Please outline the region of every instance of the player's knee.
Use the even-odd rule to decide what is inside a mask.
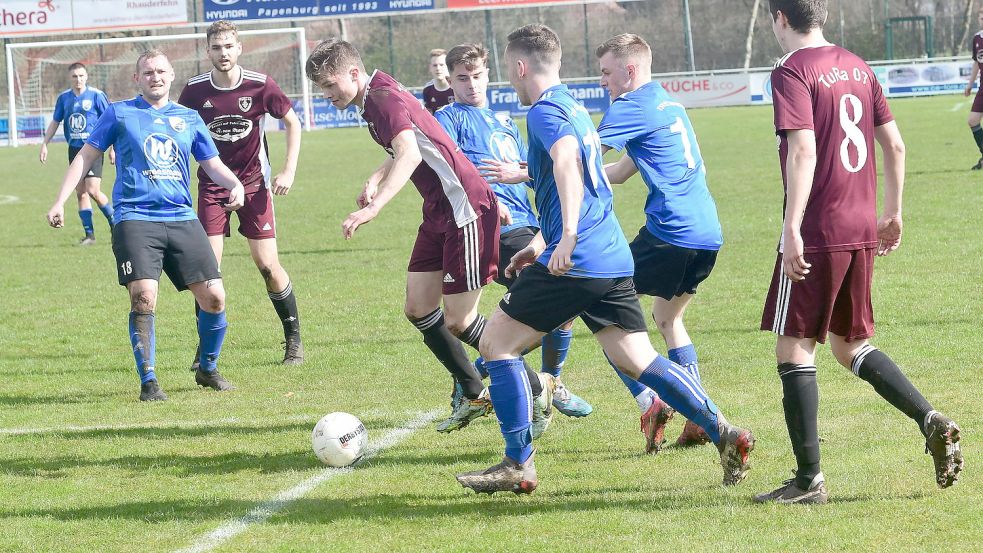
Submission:
[[[467,328],[467,325],[465,325],[463,320],[453,318],[445,314],[445,323],[448,329],[454,336],[459,337],[462,335]]]
[[[219,313],[225,309],[225,292],[220,279],[209,280],[206,286],[204,297],[198,298],[198,303],[202,309],[211,313]]]
[[[831,342],[831,351],[839,364],[846,368],[850,368],[854,357],[857,351],[859,351],[861,345],[847,343]]]
[[[260,263],[257,267],[264,281],[269,282],[274,279],[274,265],[266,263]]]
[[[155,312],[155,296],[152,290],[139,290],[131,294],[131,310],[137,313],[146,314]]]

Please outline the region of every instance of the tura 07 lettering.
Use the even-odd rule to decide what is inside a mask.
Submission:
[[[838,82],[851,80],[867,84],[870,78],[867,72],[858,67],[854,67],[849,71],[834,67],[819,76],[818,81],[828,88],[832,88],[832,86]]]

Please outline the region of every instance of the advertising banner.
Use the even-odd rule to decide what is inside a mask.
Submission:
[[[346,16],[371,13],[401,12],[433,9],[435,0],[203,0],[205,21],[226,20],[258,20],[306,18],[304,17]]]
[[[0,37],[24,36],[99,30],[122,29],[186,24],[188,20],[187,0],[5,0],[0,7]]]
[[[904,97],[958,93],[965,89],[973,65],[969,59],[965,61],[944,61],[940,62],[881,65],[871,66],[887,97]],[[750,74],[751,104],[772,103],[772,92],[769,72]]]
[[[665,77],[657,78],[668,93],[687,108],[735,105],[746,105],[750,100],[749,78],[746,73],[697,76]]]
[[[567,4],[586,4],[603,2],[608,0],[448,0],[448,8],[487,8],[510,7],[528,7],[540,5]]]

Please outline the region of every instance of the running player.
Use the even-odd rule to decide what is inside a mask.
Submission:
[[[529,200],[527,191],[528,173],[525,166],[527,150],[518,128],[507,113],[494,113],[488,107],[486,92],[488,83],[487,50],[479,44],[462,44],[451,49],[446,59],[455,101],[437,111],[435,117],[469,160],[479,168],[491,171],[486,177],[497,197],[501,227],[499,241],[500,262],[496,282],[508,288],[514,282],[514,278],[505,274],[505,266],[514,254],[526,247],[539,230],[539,224]],[[555,389],[552,405],[566,416],[583,417],[592,413],[592,406],[581,398],[567,389],[559,379],[569,348],[572,335],[571,322],[544,336],[542,343],[542,371],[554,376]],[[503,175],[504,165],[513,170],[513,175]],[[536,428],[533,433],[541,434],[542,430]],[[498,166],[484,165],[496,161]]]
[[[626,150],[626,156],[605,168],[609,181],[620,185],[639,171],[649,190],[645,205],[646,222],[630,245],[635,265],[634,282],[638,293],[654,296],[652,316],[667,346],[669,359],[686,369],[695,384],[701,384],[696,351],[683,323],[683,316],[700,283],[709,276],[722,243],[722,235],[715,204],[706,183],[706,171],[693,129],[683,106],[669,96],[659,83],[651,80],[652,49],[640,36],[622,33],[602,43],[596,50],[601,72],[600,85],[609,92],[612,104],[597,127],[603,150]],[[662,448],[664,424],[672,417],[672,411],[652,390],[618,371],[619,375],[636,399],[642,412],[641,427],[646,437],[646,452],[656,453]],[[695,422],[687,421],[676,443],[680,446],[701,445],[710,439]]]
[[[955,484],[963,463],[957,424],[934,409],[887,355],[867,342],[874,332],[871,285],[875,255],[886,255],[899,247],[902,233],[902,194],[905,166],[905,146],[873,70],[855,54],[827,42],[821,30],[827,16],[825,0],[769,0],[774,32],[785,54],[772,72],[774,119],[785,191],[784,222],[773,276],[760,327],[777,333],[777,369],[782,382],[784,413],[797,465],[794,477],[775,490],[755,496],[757,502],[796,503],[826,503],[828,494],[820,464],[818,425],[818,390],[815,361],[816,344],[829,340],[836,361],[873,386],[873,390],[916,423],[934,460],[937,485],[944,488]],[[883,152],[885,183],[882,216],[877,217],[877,177],[874,152],[875,138]]]
[[[68,153],[69,165],[73,161],[94,128],[99,118],[107,109],[109,105],[108,98],[103,91],[87,85],[88,74],[85,65],[81,63],[73,63],[68,68],[69,76],[72,82],[72,87],[62,92],[56,100],[54,113],[45,133],[40,152],[40,163],[46,163],[48,153],[47,146],[57,130],[59,124],[63,124],[63,132],[69,148]],[[78,244],[89,245],[96,243],[90,198],[94,201],[112,227],[113,208],[107,197],[100,189],[103,165],[103,157],[99,156],[76,187],[79,217],[85,234]],[[114,163],[114,152],[111,148],[109,152],[110,163]]]
[[[980,126],[983,119],[983,87],[979,87],[975,96],[967,122],[973,135],[974,141],[981,156],[975,165],[970,168],[973,170],[983,170],[983,127]],[[964,96],[970,96],[974,87],[978,82],[981,66],[983,66],[983,30],[973,35],[971,47],[973,62],[969,80],[964,91]],[[978,13],[978,26],[983,29],[983,7]]]
[[[486,321],[476,310],[482,287],[497,275],[499,216],[496,197],[490,187],[429,112],[391,76],[378,70],[367,76],[357,50],[347,41],[330,39],[318,45],[307,60],[305,72],[337,109],[357,104],[373,139],[391,155],[367,180],[356,202],[361,209],[350,214],[341,227],[345,238],[349,240],[360,225],[370,222],[410,179],[423,197],[423,219],[409,263],[404,314],[423,335],[425,344],[463,387],[463,395],[449,418],[437,425],[437,431],[448,432],[467,426],[473,419],[491,413],[492,405],[479,374],[466,355],[460,340],[477,349]],[[533,396],[547,394],[541,403],[550,406],[553,386],[542,387],[538,378],[533,378]]]
[[[491,381],[491,397],[505,442],[504,461],[485,470],[458,474],[459,483],[478,492],[510,491],[530,494],[538,485],[530,433],[530,403],[520,353],[555,328],[580,315],[612,361],[622,371],[658,392],[672,407],[700,425],[718,446],[726,485],[736,484],[746,476],[754,438],[750,432],[728,424],[702,388],[694,387],[685,369],[656,353],[649,340],[645,320],[631,280],[634,268],[631,251],[612,208],[612,192],[604,174],[600,141],[588,112],[559,80],[561,52],[558,36],[544,25],[528,25],[509,33],[506,54],[509,78],[522,105],[531,105],[526,121],[529,140],[528,167],[533,183],[542,231],[512,259],[507,271],[520,274],[492,317],[480,346]]]
[[[428,69],[433,79],[424,86],[423,93],[424,106],[432,114],[442,107],[454,102],[454,90],[450,87],[448,69],[446,63],[446,51],[442,49],[433,49],[430,53]]]
[[[194,375],[198,385],[221,391],[234,388],[217,370],[217,361],[226,332],[225,293],[219,269],[202,227],[192,207],[189,158],[192,154],[215,181],[231,191],[225,209],[234,210],[242,206],[244,192],[240,181],[223,163],[203,121],[194,111],[169,101],[169,90],[174,78],[173,68],[161,50],[149,50],[139,55],[133,79],[142,94],[132,99],[111,104],[99,121],[64,177],[60,191],[46,217],[55,229],[64,225],[63,204],[78,181],[111,145],[118,152],[120,166],[113,189],[114,211],[113,247],[119,283],[127,288],[130,298],[129,333],[141,385],[140,401],[167,400],[155,373],[155,309],[161,271],[165,272],[178,290],[190,289],[203,309],[197,323],[201,349],[200,366]]]
[[[251,256],[265,283],[267,292],[283,328],[285,344],[283,363],[289,365],[302,364],[304,356],[296,298],[288,275],[279,262],[276,235],[276,224],[271,194],[286,195],[293,185],[301,140],[301,124],[289,100],[271,77],[241,68],[237,62],[242,50],[236,25],[226,21],[216,21],[206,30],[207,56],[214,70],[189,79],[181,95],[178,103],[196,110],[205,122],[218,148],[222,161],[233,170],[244,186],[246,194],[244,206],[236,211],[239,222],[238,230],[247,240]],[[199,185],[198,214],[220,267],[224,248],[224,238],[231,235],[231,213],[223,208],[228,199],[228,190],[217,185],[201,167],[198,172]],[[283,170],[272,176],[264,130],[264,120],[267,114],[283,121],[286,129],[286,157]]]

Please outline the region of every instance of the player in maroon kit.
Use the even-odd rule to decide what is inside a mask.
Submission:
[[[446,65],[446,51],[442,49],[432,49],[430,55],[428,69],[433,79],[426,84],[422,93],[425,107],[431,114],[436,112],[439,108],[454,102],[454,92],[451,88],[448,69]]]
[[[878,394],[916,422],[926,441],[926,450],[933,457],[937,484],[944,488],[954,484],[962,467],[958,425],[934,409],[888,356],[868,343],[874,330],[870,288],[875,255],[886,255],[899,247],[902,233],[902,194],[905,165],[905,147],[874,73],[857,55],[827,42],[821,30],[827,15],[825,0],[769,0],[774,32],[785,53],[772,73],[775,124],[785,189],[784,225],[772,282],[762,320],[762,329],[778,333],[776,353],[784,393],[783,408],[797,466],[795,477],[774,491],[755,496],[755,501],[785,503],[826,503],[828,494],[819,464],[818,401],[815,359],[816,344],[829,340],[836,361],[873,386]],[[882,216],[876,217],[877,180],[874,147],[875,138],[883,151],[885,184]]]
[[[975,165],[970,168],[973,170],[983,170],[983,127],[980,126],[983,119],[983,87],[980,87],[975,95],[970,114],[967,121],[981,156]],[[973,35],[971,47],[973,63],[969,81],[964,91],[964,96],[972,95],[972,90],[977,81],[983,61],[983,30]],[[978,26],[983,29],[983,8],[978,13]]]
[[[284,365],[302,364],[304,357],[298,311],[291,281],[279,261],[276,239],[276,225],[271,194],[286,195],[293,185],[301,140],[301,124],[289,100],[271,77],[241,68],[236,62],[242,51],[235,24],[225,21],[216,21],[206,31],[207,55],[213,66],[212,71],[190,78],[178,102],[199,112],[218,148],[222,161],[239,177],[245,188],[245,205],[238,210],[239,233],[246,237],[252,258],[265,282],[268,295],[283,326],[285,341]],[[217,260],[221,264],[225,236],[231,236],[230,213],[223,209],[229,192],[217,185],[199,168],[198,216],[204,227]],[[286,129],[286,158],[282,172],[272,175],[263,125],[266,113],[283,121]]]
[[[436,427],[439,432],[449,432],[467,426],[473,419],[491,413],[492,405],[482,379],[466,355],[462,341],[477,349],[486,321],[477,311],[482,287],[497,276],[499,219],[498,203],[494,191],[431,114],[391,76],[378,70],[368,76],[357,50],[346,41],[331,38],[319,44],[310,55],[305,66],[307,77],[322,89],[324,95],[338,110],[357,105],[373,139],[391,155],[367,180],[357,202],[360,209],[350,214],[341,227],[345,238],[350,239],[358,227],[371,221],[410,179],[423,197],[423,218],[409,262],[404,313],[422,334],[426,345],[462,386],[463,396],[455,403],[452,415]],[[553,389],[544,390],[534,371],[527,367],[533,398],[546,393],[544,405],[550,406]]]

